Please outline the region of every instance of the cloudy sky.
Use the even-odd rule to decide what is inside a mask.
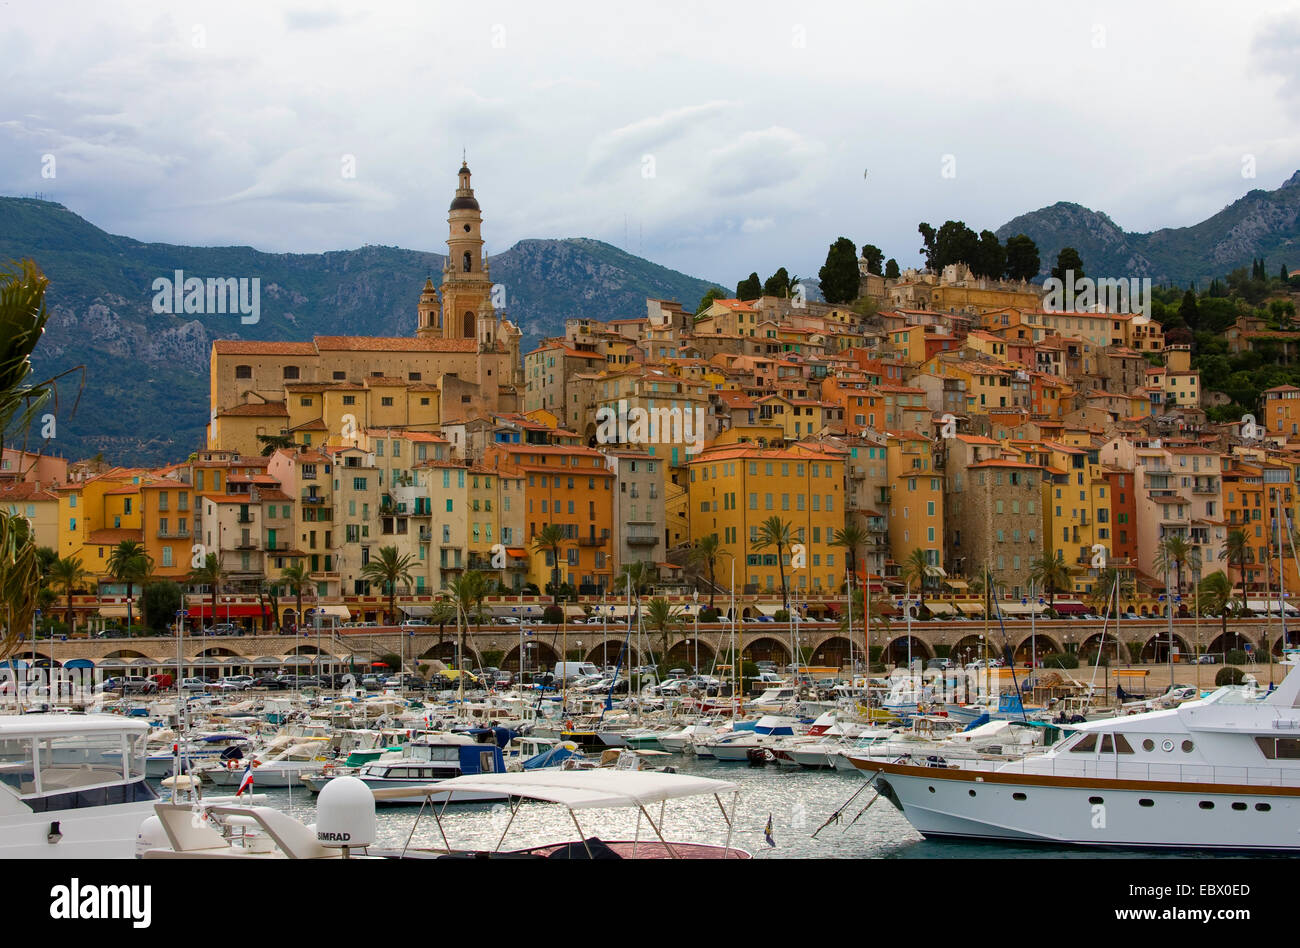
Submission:
[[[376,243],[440,251],[462,148],[468,152],[491,253],[527,237],[593,236],[691,274],[727,282],[782,266],[814,276],[835,236],[876,243],[905,266],[918,261],[916,222],[961,218],[978,230],[1061,199],[1104,210],[1129,231],[1196,223],[1254,187],[1274,189],[1300,166],[1300,16],[1295,5],[1237,0],[1229,3],[839,2],[584,3],[570,2],[175,3],[162,0],[38,3],[7,0],[0,40],[0,194],[49,196],[110,232],[181,244],[248,244],[267,251],[322,251]],[[1242,176],[1249,155],[1256,177]]]

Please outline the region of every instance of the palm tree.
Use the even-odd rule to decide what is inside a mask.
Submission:
[[[1046,552],[1030,564],[1030,579],[1049,596],[1049,609],[1054,609],[1054,599],[1056,592],[1068,589],[1072,578],[1069,569],[1065,564],[1062,552],[1058,551],[1054,556],[1051,552]]]
[[[0,271],[0,452],[4,445],[4,433],[8,431],[27,431],[54,394],[54,384],[58,376],[35,383],[28,381],[32,371],[31,356],[42,334],[49,315],[44,300],[48,281],[33,261],[24,260],[13,268]],[[35,539],[24,516],[0,513],[0,608],[5,614],[5,626],[0,638],[0,659],[9,656],[17,649],[21,636],[30,626],[37,608],[41,574]]]
[[[560,557],[563,542],[566,538],[562,528],[553,524],[547,524],[533,537],[533,548],[535,552],[545,552],[551,555],[553,564],[552,575],[553,604],[559,606],[561,569],[560,571]]]
[[[262,443],[262,456],[271,456],[279,449],[291,450],[297,446],[291,436],[283,435],[268,435],[260,434],[256,436],[258,441]]]
[[[668,663],[669,637],[671,628],[681,620],[681,613],[672,607],[664,597],[654,597],[649,601],[645,615],[645,625],[647,629],[657,632],[661,638],[661,663]]]
[[[63,590],[66,595],[65,623],[69,632],[73,630],[73,617],[72,596],[75,588],[81,586],[93,575],[83,567],[80,557],[57,558],[49,569],[48,575],[52,587]]]
[[[858,548],[865,546],[869,538],[867,532],[859,525],[850,522],[843,530],[835,531],[831,540],[831,545],[845,547],[847,551],[850,584],[856,576],[857,554]]]
[[[869,666],[871,662],[870,654],[871,626],[883,627],[887,634],[890,629],[890,618],[886,610],[887,604],[883,597],[872,598],[869,615],[863,615],[866,611],[865,598],[862,589],[854,589],[851,594],[851,614],[854,621],[862,623],[863,637],[867,652],[865,665]],[[849,615],[846,611],[840,622],[840,633],[851,640],[849,624]]]
[[[926,579],[938,575],[938,568],[929,562],[925,550],[916,547],[905,559],[900,567],[900,576],[909,587],[914,580],[918,588],[918,604],[924,608],[924,584]]]
[[[295,633],[301,628],[303,616],[302,611],[302,591],[311,584],[309,571],[303,562],[295,562],[282,570],[279,582],[294,594],[296,603]]]
[[[219,555],[215,553],[208,553],[205,558],[203,565],[191,571],[188,577],[188,582],[196,585],[206,585],[210,587],[211,605],[211,620],[214,625],[217,620],[217,600],[220,587],[225,583],[226,577],[220,563]]]
[[[389,600],[388,617],[390,625],[396,625],[396,608],[395,604],[397,584],[402,583],[409,588],[412,582],[412,572],[416,567],[415,558],[409,554],[400,554],[396,546],[379,547],[377,558],[372,558],[361,570],[362,577],[368,581],[380,584],[387,591]]]
[[[106,563],[108,574],[120,582],[125,582],[128,605],[127,637],[131,637],[131,600],[134,586],[143,582],[152,571],[153,559],[147,552],[141,542],[133,540],[122,540],[113,549]]]
[[[1156,568],[1166,575],[1171,571],[1175,572],[1177,595],[1182,596],[1182,570],[1189,565],[1198,570],[1201,564],[1200,551],[1179,534],[1172,534],[1159,543],[1155,560]],[[1174,609],[1172,594],[1169,598],[1169,609]]]
[[[1245,566],[1253,561],[1253,550],[1246,532],[1242,530],[1231,530],[1227,535],[1224,547],[1220,554],[1220,558],[1225,560],[1227,566],[1230,570],[1235,564],[1238,572],[1238,577],[1242,590],[1242,608],[1245,609],[1246,581]]]
[[[445,631],[446,624],[456,621],[457,614],[453,605],[445,601],[438,601],[431,607],[430,622],[439,628],[439,643],[441,644]]]
[[[785,551],[789,550],[792,544],[790,523],[782,520],[776,515],[768,518],[759,525],[757,539],[751,542],[751,548],[757,551],[775,547],[784,608],[787,614],[789,613],[789,599],[784,566]]]
[[[458,665],[463,667],[465,650],[465,635],[472,615],[481,625],[482,613],[482,602],[487,592],[487,575],[479,570],[469,570],[457,579],[451,581],[446,588],[450,598],[450,603],[456,614],[459,633],[458,655],[460,656]]]
[[[615,591],[626,591],[630,586],[633,597],[643,595],[650,586],[652,579],[651,569],[645,561],[635,561],[623,565],[615,578],[614,585]]]
[[[716,563],[720,547],[719,540],[716,533],[711,533],[698,539],[688,555],[688,561],[694,565],[705,567],[710,585],[709,592],[709,610],[714,610],[715,593],[716,589],[715,574]]]
[[[1224,572],[1216,571],[1203,578],[1197,588],[1197,598],[1202,614],[1214,615],[1219,614],[1221,618],[1221,630],[1226,643],[1227,625],[1227,613],[1232,600],[1232,583]]]

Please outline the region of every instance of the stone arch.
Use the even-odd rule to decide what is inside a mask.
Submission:
[[[839,634],[834,634],[826,637],[813,647],[810,665],[840,668],[848,665],[851,650],[855,659],[860,661],[862,657],[860,647],[853,646],[847,637]]]
[[[885,646],[884,655],[886,662],[905,667],[909,659],[908,635],[904,633],[896,638]],[[922,639],[914,635],[910,637],[911,643],[911,658],[913,662],[920,660],[925,661],[933,657],[933,649]]]
[[[525,662],[522,671],[529,674],[553,671],[554,665],[560,661],[559,651],[544,641],[530,640],[524,643]],[[519,647],[517,644],[505,653],[501,666],[518,674],[520,670],[519,655]]]
[[[623,669],[639,666],[640,662],[640,654],[635,645],[628,643],[624,653],[624,639],[607,638],[584,651],[583,660],[603,667],[607,665],[612,666],[617,664],[621,652]]]
[[[1225,653],[1230,650],[1237,649],[1244,649],[1247,644],[1253,647],[1257,644],[1252,637],[1242,634],[1237,630],[1231,629],[1225,634],[1221,632],[1212,639],[1206,647],[1206,653]]]
[[[1141,655],[1141,661],[1146,663],[1163,664],[1168,661],[1169,640],[1167,632],[1150,635],[1145,641]],[[1194,654],[1193,650],[1187,640],[1180,633],[1174,633],[1174,645],[1178,648],[1181,658]]]
[[[707,642],[690,637],[688,645],[688,639],[684,638],[672,645],[664,659],[665,664],[672,666],[693,667],[697,673],[707,670],[713,666],[715,651]],[[698,664],[696,659],[698,642]]]
[[[475,315],[472,311],[466,311],[463,317],[463,338],[475,339],[475,324],[476,320]]]
[[[456,667],[458,653],[457,642],[453,639],[448,639],[425,650],[415,661],[438,661],[449,667]],[[479,651],[468,637],[464,647],[464,660],[467,666],[478,667],[481,663],[481,657]]]
[[[791,662],[792,654],[788,645],[775,637],[767,636],[761,636],[750,641],[746,642],[742,652],[742,659],[746,661],[773,661],[782,666]]]
[[[1017,664],[1027,664],[1036,656],[1039,661],[1048,653],[1065,651],[1058,641],[1042,632],[1038,631],[1033,633],[1025,633],[1016,646],[1014,652],[1014,659]]]
[[[983,637],[978,634],[969,634],[957,640],[949,653],[954,662],[958,662],[964,665],[977,660],[983,660],[985,656],[985,645]],[[990,657],[995,657],[1000,654],[1000,650],[994,647],[990,641],[988,651]]]

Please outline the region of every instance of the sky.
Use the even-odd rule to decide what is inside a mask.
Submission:
[[[680,271],[732,286],[751,271],[814,276],[835,237],[876,244],[905,267],[920,262],[917,223],[961,219],[978,231],[1063,199],[1106,212],[1127,231],[1194,224],[1254,188],[1274,189],[1300,167],[1300,6],[1243,0],[1227,3],[856,2],[621,3],[382,0],[370,3],[36,2],[6,0],[0,42],[0,193],[55,199],[105,230],[143,240],[199,245],[241,244],[272,252],[314,252],[380,244],[441,252],[461,153],[469,158],[490,254],[525,238],[594,237]]]

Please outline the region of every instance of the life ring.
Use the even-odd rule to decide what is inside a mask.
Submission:
[[[226,769],[231,770],[237,769],[237,761],[231,759],[226,762]]]

